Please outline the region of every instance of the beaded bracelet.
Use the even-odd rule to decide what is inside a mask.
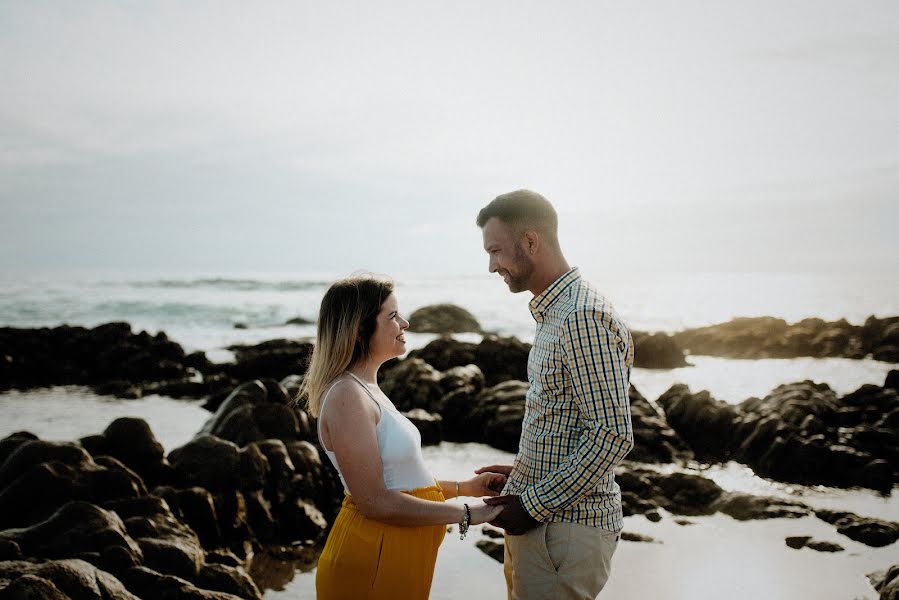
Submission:
[[[464,510],[464,514],[462,520],[460,524],[460,540],[464,540],[470,525],[471,515],[470,509],[468,504],[463,504]]]

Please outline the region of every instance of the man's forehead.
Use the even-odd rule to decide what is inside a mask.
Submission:
[[[508,224],[496,217],[491,217],[485,224],[483,228],[483,235],[485,240],[490,239],[506,238],[509,234],[510,230],[509,224]]]

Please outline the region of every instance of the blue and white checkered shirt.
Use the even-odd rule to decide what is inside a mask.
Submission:
[[[504,493],[520,495],[524,509],[539,521],[580,523],[616,532],[622,529],[622,513],[620,489],[614,479],[613,469],[631,449],[633,444],[628,388],[634,353],[631,334],[610,303],[581,277],[577,268],[572,268],[531,301],[529,307],[536,322],[536,337],[527,362],[529,383],[519,450]]]

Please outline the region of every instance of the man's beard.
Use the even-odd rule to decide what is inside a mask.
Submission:
[[[514,258],[514,267],[518,273],[514,275],[511,271],[507,271],[509,278],[508,286],[511,292],[518,293],[529,289],[529,281],[534,269],[533,263],[520,246],[516,246],[516,250]]]

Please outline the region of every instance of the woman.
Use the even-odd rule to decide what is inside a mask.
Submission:
[[[386,361],[405,353],[404,333],[409,324],[400,314],[392,281],[362,275],[339,281],[330,286],[322,301],[318,323],[317,341],[299,397],[306,396],[311,414],[318,418],[320,442],[341,476],[346,495],[319,561],[316,582],[318,600],[355,598],[427,599],[438,549],[448,524],[458,524],[463,534],[469,525],[489,522],[502,510],[479,502],[469,506],[444,503],[445,499],[460,496],[493,496],[504,485],[505,475],[487,472],[467,481],[436,481],[423,463],[419,431],[401,414],[377,386],[377,370]]]

